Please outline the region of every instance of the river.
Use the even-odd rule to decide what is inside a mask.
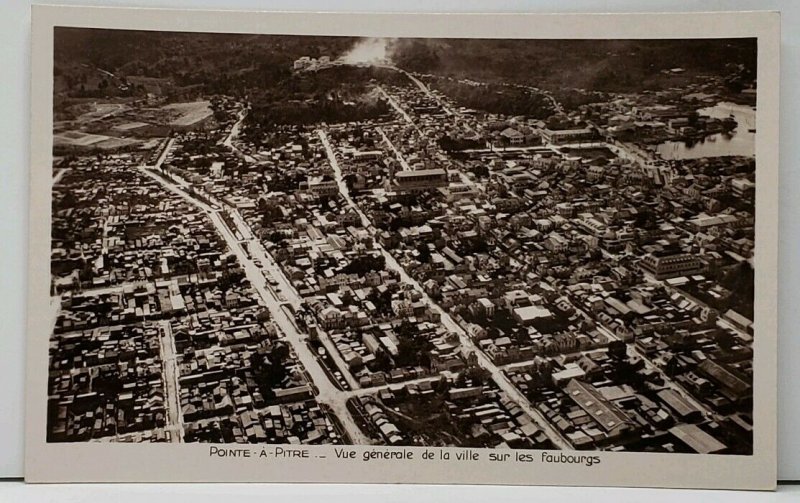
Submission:
[[[736,156],[755,157],[755,135],[756,110],[750,106],[737,104],[729,102],[721,102],[714,106],[697,110],[699,114],[708,117],[722,119],[733,116],[737,123],[737,127],[730,133],[717,133],[694,143],[687,143],[683,141],[668,141],[658,145],[656,149],[662,158],[669,160],[692,159],[707,157]]]

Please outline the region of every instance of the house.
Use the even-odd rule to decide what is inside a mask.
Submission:
[[[508,127],[501,132],[500,136],[510,144],[513,145],[518,145],[524,143],[525,136],[520,132],[514,128]]]

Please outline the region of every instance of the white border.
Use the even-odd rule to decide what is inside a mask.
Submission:
[[[776,476],[775,434],[777,301],[778,83],[779,16],[775,13],[613,14],[573,15],[276,13],[46,7],[33,7],[31,188],[26,460],[27,481],[290,481],[596,485],[774,489]],[[207,457],[208,445],[173,445],[45,444],[47,344],[50,329],[46,320],[36,316],[48,303],[52,106],[52,27],[57,25],[108,28],[182,31],[408,37],[556,38],[682,38],[759,37],[758,72],[758,135],[756,149],[758,162],[756,251],[755,382],[755,451],[753,456],[709,456],[670,454],[601,453],[602,464],[590,467],[537,464],[514,466],[485,462],[467,469],[455,464],[372,462],[333,463],[317,464],[307,461],[261,463],[250,460],[218,460]]]

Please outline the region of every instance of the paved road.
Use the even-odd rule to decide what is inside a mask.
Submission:
[[[378,127],[377,130],[384,140],[394,153],[397,160],[401,165],[404,170],[408,171],[412,170],[412,169],[407,162],[398,149],[394,145],[385,133],[382,128]],[[326,149],[328,148],[326,145]]]
[[[249,242],[258,244],[250,250],[262,263],[263,268],[256,266],[253,259],[247,257],[233,231],[220,216],[220,211],[189,195],[182,187],[180,182],[170,182],[141,166],[140,170],[166,188],[207,213],[219,234],[224,238],[243,266],[248,279],[256,290],[300,362],[318,389],[317,401],[328,406],[338,418],[351,440],[358,445],[368,445],[373,442],[357,425],[346,405],[348,399],[376,392],[389,386],[385,385],[358,389],[357,382],[351,391],[342,391],[333,385],[317,359],[306,343],[305,336],[297,328],[294,322],[281,307],[281,302],[269,288],[263,274],[265,267],[278,282],[281,292],[287,296],[287,302],[297,305],[300,299],[278,265],[255,239]],[[475,353],[481,366],[489,371],[498,387],[519,404],[551,439],[555,445],[561,448],[572,448],[571,444],[557,433],[503,374],[474,344],[463,329],[445,312],[427,296],[421,286],[409,276],[389,252],[376,243],[386,260],[388,268],[397,272],[403,281],[411,285],[420,292],[425,302],[441,316],[443,324],[460,337],[462,345]],[[375,229],[350,196],[331,146],[324,132],[318,131],[326,148],[340,188],[344,188],[342,195],[374,234]],[[241,216],[234,212],[233,219],[237,227],[247,227]],[[171,361],[170,350],[164,346],[165,361]],[[333,347],[328,350],[332,357],[340,357],[339,352]],[[426,377],[409,382],[422,381],[430,378]],[[343,372],[344,376],[352,378],[349,372]]]
[[[629,356],[633,355],[643,360],[647,368],[658,373],[667,386],[675,391],[708,417],[717,417],[717,414],[708,408],[708,406],[698,400],[687,390],[681,385],[674,381],[674,379],[666,375],[661,368],[654,363],[646,354],[642,352],[633,344],[629,343],[627,346]],[[604,327],[598,325],[600,331],[615,340],[621,341],[621,339]]]
[[[407,113],[397,102],[393,97],[386,92],[382,86],[377,86],[377,88],[382,95],[386,98],[389,103],[404,119],[408,124],[417,127],[412,119]]]
[[[426,305],[440,316],[442,324],[449,330],[457,334],[462,346],[476,355],[479,365],[489,371],[498,387],[525,410],[556,446],[562,449],[570,449],[574,448],[569,441],[554,429],[539,411],[535,409],[527,399],[507,378],[503,373],[475,344],[462,327],[451,318],[449,314],[427,295],[419,283],[407,273],[390,252],[383,247],[379,241],[375,240],[375,246],[385,258],[387,269],[393,270],[399,274],[401,282],[412,286],[421,296]],[[318,130],[318,134],[324,145],[330,162],[333,167],[338,186],[343,190],[342,195],[353,210],[357,212],[365,226],[374,235],[378,232],[357,204],[353,201],[343,180],[342,173],[326,134],[322,130]]]
[[[164,431],[170,431],[171,435],[171,441],[174,443],[182,443],[184,436],[184,425],[182,419],[182,414],[179,396],[179,375],[177,364],[175,341],[173,332],[170,323],[162,320],[158,323],[161,334],[159,338],[161,356],[163,368],[163,378],[165,385],[166,396],[165,406],[167,410],[168,421]]]
[[[239,136],[243,122],[247,115],[247,110],[243,109],[239,114],[237,122],[232,127],[227,137],[223,142],[223,146],[229,149],[234,153],[248,162],[256,162],[256,159],[250,155],[245,153],[238,148],[233,143]]]
[[[627,343],[614,333],[598,323],[596,326],[599,331],[611,340],[619,341],[626,344],[628,356],[635,356],[641,359],[644,363],[647,369],[657,372],[667,386],[689,401],[695,407],[707,416],[715,417],[717,415],[712,411],[703,403],[699,401],[686,389],[664,373],[662,369],[657,365],[644,353],[637,348],[634,343]],[[579,307],[572,304],[579,313],[586,319],[592,319],[584,310]]]
[[[521,88],[543,95],[549,100],[557,113],[563,113],[563,108],[561,104],[554,98],[550,92],[534,86],[518,84],[515,84],[514,87]]]
[[[175,138],[170,138],[165,145],[162,151],[153,166],[154,169],[161,169],[162,164],[165,162],[167,156],[173,147],[175,142]]]
[[[550,92],[534,86],[521,84],[504,84],[508,87],[513,87],[530,91],[543,95],[549,100],[557,113],[563,113],[563,106],[554,98]],[[483,87],[489,86],[486,82],[469,81],[466,79],[458,79],[457,82],[458,82],[470,85],[477,85]],[[451,77],[450,80],[454,80]]]
[[[410,285],[422,295],[422,299],[432,310],[440,315],[442,324],[449,330],[457,334],[462,347],[475,354],[480,366],[489,371],[497,386],[513,400],[519,404],[521,408],[531,416],[534,421],[547,435],[554,444],[562,449],[574,449],[573,445],[563,436],[555,430],[541,413],[535,409],[525,396],[510,382],[501,369],[497,367],[485,353],[477,347],[463,328],[445,311],[427,295],[419,283],[413,278],[407,274],[405,270],[388,251],[378,244],[382,253],[386,259],[386,267],[399,273],[402,282]]]
[[[54,334],[59,313],[61,309],[61,304],[62,296],[63,295],[59,294],[51,297],[49,306],[50,312],[49,311],[50,316],[51,324],[50,322],[51,329],[49,333]]]
[[[446,104],[442,102],[440,98],[434,93],[420,80],[412,74],[406,71],[395,66],[390,65],[387,67],[393,69],[402,73],[407,77],[422,91],[429,97],[437,102],[442,109],[449,115],[456,115]]]
[[[359,216],[363,227],[369,229],[372,225],[370,220],[355,202],[352,198],[343,177],[343,173],[334,152],[333,148],[330,143],[327,134],[322,130],[317,130],[317,133],[324,146],[329,161],[334,171],[334,176],[339,188],[340,193],[347,203]]]
[[[378,87],[385,97],[388,99],[394,108],[405,117],[406,121],[416,129],[420,136],[423,136],[422,131],[397,101],[392,97],[382,88]],[[396,157],[406,171],[411,169],[402,155],[380,126],[377,130],[384,140],[394,152]],[[474,188],[479,188],[477,184],[473,181],[462,171],[458,170],[457,172],[462,182]],[[409,74],[406,74],[417,82],[425,89],[425,85]],[[473,129],[467,123],[467,127],[471,130]],[[454,114],[457,118],[462,116]]]
[[[642,152],[630,147],[628,147],[623,144],[614,144],[606,142],[598,142],[598,146],[606,147],[619,157],[625,160],[633,161],[641,166],[652,166],[656,164],[656,160],[643,154]]]
[[[346,405],[347,398],[341,395],[341,391],[332,384],[329,377],[307,345],[305,334],[301,334],[293,318],[287,315],[279,302],[289,302],[297,311],[302,303],[302,299],[294,287],[285,275],[277,262],[266,250],[260,241],[254,235],[250,227],[244,220],[238,210],[232,210],[231,215],[237,229],[248,244],[248,248],[253,259],[259,259],[263,268],[258,274],[259,292],[268,304],[270,311],[278,311],[279,323],[318,390],[317,400],[327,405],[336,415],[353,442],[367,444],[371,443],[354,421]],[[330,337],[321,327],[317,327],[317,336],[331,357],[351,389],[357,389],[359,386]],[[241,126],[247,114],[247,110],[243,109],[223,145],[250,162],[255,162],[254,158],[241,152],[233,143],[238,137]],[[263,276],[266,271],[278,283],[277,292],[273,292],[272,288]],[[243,253],[244,258],[255,268],[255,264]],[[277,297],[278,293],[286,300],[282,301]],[[242,249],[236,246],[237,253]]]
[[[426,85],[413,74],[393,66],[389,67],[404,74],[421,90],[428,96],[437,102],[441,108],[445,111],[445,113],[461,121],[468,130],[474,133],[475,129],[469,123],[467,119],[460,113],[449,108],[444,101]]]
[[[260,261],[262,265],[262,269],[274,278],[278,284],[274,289],[262,278],[261,279],[275,301],[281,303],[290,303],[297,311],[303,302],[302,298],[288,279],[275,259],[270,255],[259,241],[253,237],[249,227],[238,212],[233,212],[233,219],[239,231],[243,234],[248,233],[251,237],[248,245],[252,257]],[[318,327],[318,337],[325,347],[350,387],[354,389],[359,387],[358,383],[349,371],[349,366],[345,363],[335,345],[326,331]],[[283,309],[278,304],[278,309],[294,328],[293,332],[300,333],[292,316],[287,315]],[[305,333],[298,340],[305,346]],[[277,297],[278,292],[287,300],[281,301]],[[329,383],[327,376],[324,382]],[[313,379],[316,383],[317,378]]]
[[[244,268],[247,278],[258,293],[263,303],[269,310],[273,319],[294,351],[296,356],[318,389],[317,400],[331,408],[338,418],[352,440],[358,444],[370,444],[370,439],[360,430],[346,407],[347,396],[332,384],[316,357],[306,343],[304,334],[300,333],[294,323],[281,307],[281,303],[268,288],[261,267],[256,266],[253,260],[246,255],[234,233],[220,215],[218,210],[213,210],[210,206],[182,190],[178,184],[167,180],[140,166],[141,171],[158,182],[167,189],[175,193],[208,214],[217,231],[226,241],[230,250],[234,253]],[[276,264],[272,264],[276,272],[280,271]]]
[[[52,181],[52,185],[55,186],[61,179],[68,170],[68,168],[63,168],[58,170],[56,174],[54,176]]]

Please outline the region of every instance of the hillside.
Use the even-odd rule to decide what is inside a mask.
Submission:
[[[391,42],[391,52],[397,65],[410,71],[492,82],[501,81],[532,85],[552,90],[566,86],[606,92],[627,92],[661,88],[679,84],[679,80],[702,74],[722,76],[730,71],[729,64],[742,65],[746,74],[751,78],[756,74],[756,39],[639,40],[496,40],[474,39],[398,39]],[[661,71],[680,67],[685,70],[681,77],[666,75]]]

